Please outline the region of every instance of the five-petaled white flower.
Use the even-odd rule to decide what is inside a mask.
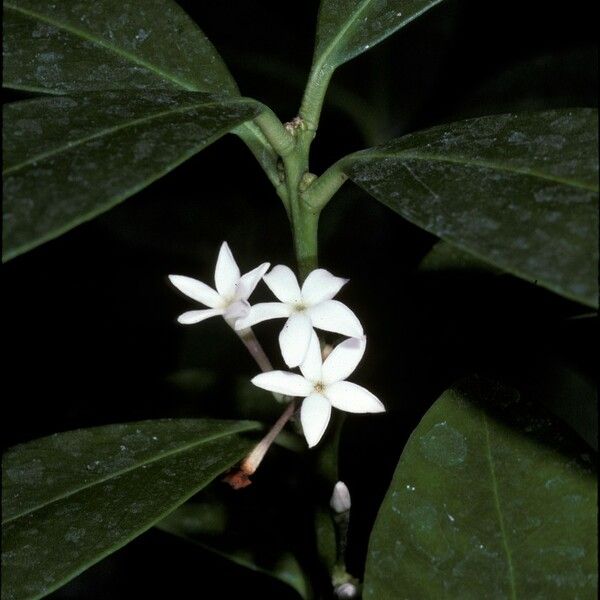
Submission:
[[[348,339],[336,346],[323,362],[318,337],[313,330],[306,358],[300,367],[302,375],[284,371],[273,371],[260,374],[252,379],[252,383],[261,388],[286,395],[304,398],[300,411],[300,417],[304,433],[309,447],[315,446],[323,435],[330,419],[332,406],[343,411],[357,413],[371,413],[384,412],[385,408],[379,399],[363,387],[344,380],[354,371],[363,356],[366,345],[366,337]]]
[[[291,368],[299,366],[306,357],[314,327],[354,338],[363,337],[363,328],[355,314],[346,306],[333,298],[348,280],[336,277],[324,269],[317,269],[311,272],[304,282],[301,289],[294,273],[286,266],[278,265],[262,278],[280,302],[259,303],[251,307],[249,314],[236,322],[235,329],[243,329],[266,320],[286,317],[287,321],[279,336],[279,343],[285,363]]]
[[[189,311],[180,315],[177,320],[182,324],[193,324],[217,315],[221,315],[232,324],[238,319],[249,315],[250,307],[248,299],[261,279],[269,268],[270,263],[264,263],[246,274],[242,275],[227,243],[223,242],[220,249],[214,274],[216,290],[198,280],[183,275],[169,275],[169,279],[174,286],[187,296],[210,308]]]

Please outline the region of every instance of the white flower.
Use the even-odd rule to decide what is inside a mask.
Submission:
[[[333,298],[348,280],[334,276],[325,269],[316,269],[309,274],[301,289],[292,270],[282,265],[278,265],[262,278],[280,302],[260,303],[253,306],[247,316],[236,322],[236,329],[242,329],[266,320],[286,317],[287,321],[279,336],[280,347],[285,363],[291,368],[298,366],[304,361],[310,343],[313,327],[355,338],[363,336],[363,328],[355,314],[346,306]]]
[[[227,243],[223,242],[220,249],[214,274],[216,290],[198,280],[183,275],[169,275],[169,279],[173,285],[185,295],[210,308],[189,311],[180,315],[177,320],[182,324],[193,324],[217,315],[221,315],[230,323],[249,314],[250,306],[248,299],[269,267],[271,263],[264,263],[246,274],[242,275]]]
[[[355,413],[374,413],[386,411],[378,398],[362,387],[344,380],[354,371],[363,356],[366,346],[366,337],[348,339],[336,346],[328,357],[322,362],[319,340],[313,330],[306,358],[300,367],[302,375],[283,371],[273,371],[260,374],[252,379],[252,383],[261,388],[286,395],[304,398],[300,412],[301,423],[309,447],[315,446],[323,435],[330,419],[332,406],[343,411]]]

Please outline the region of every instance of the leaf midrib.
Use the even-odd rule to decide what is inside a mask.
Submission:
[[[225,433],[215,434],[198,441],[190,443],[159,455],[149,458],[130,467],[116,471],[104,477],[54,497],[42,503],[33,506],[24,511],[3,520],[2,525],[7,524],[29,514],[33,513],[54,503],[67,498],[84,490],[106,482],[132,471],[166,458],[187,451],[196,447],[223,437],[232,436],[236,434],[252,430],[256,428],[257,424],[249,424],[244,426],[240,426]]]
[[[4,1],[4,7],[12,10],[32,19],[36,19],[59,28],[94,44],[152,72],[161,77],[189,91],[202,91],[196,84],[191,83],[161,69],[155,65],[144,60],[118,47],[108,43],[103,39],[92,34],[33,10],[21,8]]]
[[[347,20],[338,33],[325,48],[318,61],[315,62],[312,68],[312,72],[317,72],[322,70],[327,62],[327,58],[334,52],[335,48],[343,37],[355,24],[358,18],[364,11],[367,6],[371,4],[372,0],[363,0],[362,4],[356,9],[350,19]],[[434,5],[443,0],[431,0],[428,6],[426,3],[421,10],[419,10],[407,18],[401,19],[398,24],[388,35],[390,35],[402,27],[418,17]],[[382,35],[376,37],[375,41],[369,45],[369,48],[377,44],[387,37],[384,32]],[[335,63],[329,63],[332,69],[336,68],[345,61],[335,61]]]
[[[482,410],[482,415],[485,433],[486,447],[486,455],[490,471],[495,510],[497,514],[504,551],[506,556],[508,568],[508,576],[510,587],[510,592],[511,600],[517,600],[516,586],[514,569],[512,559],[512,555],[508,543],[505,525],[500,503],[497,480],[495,472],[495,468],[491,450],[491,445],[489,429],[485,413]]]
[[[371,4],[372,0],[364,0],[357,9],[340,29],[338,33],[327,46],[312,70],[321,70],[327,61],[327,59],[333,52],[338,43],[352,26],[354,25],[357,19],[368,5]],[[339,66],[331,64],[333,67]]]
[[[121,130],[167,116],[197,109],[201,107],[211,107],[235,104],[243,104],[249,102],[241,98],[229,98],[221,102],[201,102],[156,113],[104,129],[79,139],[68,142],[51,150],[39,154],[27,160],[7,168],[3,171],[3,175],[8,175],[17,171],[27,166],[38,162],[60,153],[68,151],[89,141],[111,135]]]
[[[566,185],[580,189],[593,192],[598,192],[598,187],[593,185],[540,172],[536,170],[517,167],[492,161],[469,159],[448,155],[422,154],[415,152],[377,152],[361,151],[361,153],[352,155],[341,161],[346,162],[350,162],[360,160],[370,160],[374,158],[395,158],[399,160],[407,159],[411,159],[436,162],[445,162],[462,166],[475,168],[479,167],[521,175],[529,176]]]

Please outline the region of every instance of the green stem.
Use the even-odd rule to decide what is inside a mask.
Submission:
[[[315,180],[303,194],[304,202],[314,210],[321,211],[332,197],[349,177],[343,172],[341,161],[338,161],[330,167],[319,177]]]
[[[306,124],[309,131],[316,132],[319,123],[320,115],[328,86],[334,70],[331,68],[320,67],[312,69],[305,90],[300,109],[299,114]]]
[[[312,208],[304,200],[301,191],[306,184],[306,179],[309,175],[308,170],[308,159],[311,135],[307,130],[298,130],[295,134],[296,143],[293,152],[289,155],[283,158],[288,199],[290,208],[289,213],[292,230],[294,247],[298,268],[299,277],[302,282],[309,273],[317,267],[318,261],[317,255],[318,223],[320,211]]]
[[[303,281],[311,271],[317,268],[318,264],[318,221],[320,211],[314,211],[307,206],[300,204],[297,211],[293,214],[293,229],[294,245],[300,281]]]
[[[273,148],[278,155],[284,158],[292,153],[295,147],[295,142],[294,138],[286,129],[274,113],[265,106],[265,110],[254,119],[254,121]]]

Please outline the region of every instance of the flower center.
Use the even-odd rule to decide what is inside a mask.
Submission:
[[[325,385],[321,382],[316,382],[314,386],[314,390],[318,393],[323,393],[325,390]]]
[[[301,301],[295,303],[294,308],[295,312],[302,312],[306,310],[307,306]]]

